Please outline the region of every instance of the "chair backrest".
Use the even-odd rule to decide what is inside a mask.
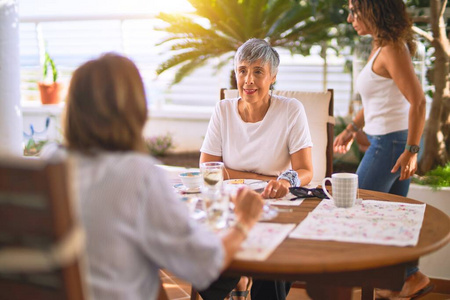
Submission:
[[[47,162],[39,159],[1,158],[0,163],[0,299],[78,299],[87,299],[84,286],[81,260],[82,256],[84,237],[73,212],[72,195],[67,162]]]
[[[313,143],[312,156],[314,172],[311,184],[315,185],[320,184],[324,177],[331,176],[333,169],[333,152],[334,122],[333,89],[330,89],[325,92],[284,91],[274,90],[274,94],[290,98],[294,98],[300,101],[303,105],[308,119],[308,123]],[[239,96],[238,90],[233,90],[221,89],[221,99],[235,98]]]

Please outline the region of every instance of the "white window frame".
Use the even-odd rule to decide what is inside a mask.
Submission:
[[[215,76],[211,67],[198,70],[191,76],[183,80],[181,84],[173,86],[170,92],[166,89],[175,71],[170,69],[166,74],[161,75],[158,79],[160,85],[159,90],[152,87],[147,89],[147,94],[155,100],[151,103],[150,111],[154,116],[169,118],[209,118],[214,105],[219,99],[219,89],[228,86],[229,74],[232,67],[232,60],[230,66],[222,70]],[[313,80],[302,87],[303,82],[317,76],[317,70],[323,68],[323,60],[317,56],[304,58],[300,62],[295,58],[290,58],[286,50],[278,50],[282,56],[278,81],[276,88],[282,89],[318,91],[323,89],[324,84],[322,79]],[[20,24],[34,24],[39,54],[41,62],[44,56],[44,38],[42,32],[42,24],[54,22],[75,22],[106,21],[110,20],[120,22],[120,37],[121,41],[120,52],[129,56],[130,50],[127,46],[124,25],[127,21],[155,19],[155,15],[147,14],[128,14],[122,15],[114,14],[88,15],[79,15],[20,17]],[[327,70],[328,81],[327,88],[335,89],[335,107],[341,103],[341,109],[334,109],[337,113],[345,116],[350,97],[351,83],[351,74],[344,72],[344,63],[343,58],[335,58],[328,59],[329,70]],[[175,100],[176,104],[170,104],[169,97],[194,97],[201,96],[201,89],[210,88],[210,94],[206,97],[207,105],[180,105],[180,101]],[[40,108],[36,90],[34,101],[25,100],[26,93],[22,93],[22,106],[32,110]],[[306,79],[300,79],[296,82],[288,82],[291,76],[282,74],[283,68],[296,76],[302,74],[302,68],[308,70],[312,68],[316,71],[306,71]],[[72,70],[61,68],[60,71],[66,75],[62,78],[67,86]],[[153,82],[146,77],[146,66],[137,64],[141,71],[145,82]],[[26,68],[21,67],[23,92],[26,85]],[[215,87],[211,82],[211,77],[216,80]],[[198,91],[193,90],[198,84]],[[198,82],[202,80],[207,81],[206,83]],[[329,80],[333,76],[337,78]]]

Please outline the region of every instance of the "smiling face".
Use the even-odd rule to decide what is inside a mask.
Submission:
[[[244,61],[239,63],[236,70],[236,74],[237,84],[240,96],[245,102],[254,103],[260,101],[269,96],[270,85],[274,83],[277,75],[272,76],[269,64],[262,64],[260,59],[252,63]]]
[[[368,27],[361,19],[360,12],[357,12],[354,7],[352,3],[352,0],[349,0],[349,4],[348,5],[349,9],[349,13],[347,18],[347,22],[352,24],[352,25],[358,34],[359,36],[364,35],[371,34],[371,32]]]

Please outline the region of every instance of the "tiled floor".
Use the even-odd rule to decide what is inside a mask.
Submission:
[[[164,289],[165,289],[170,300],[181,300],[190,299],[191,285],[179,279],[166,271],[160,271],[160,276],[163,283]]]
[[[161,271],[161,278],[163,282],[164,287],[168,295],[170,300],[186,300],[190,299],[191,285],[177,278],[166,271]],[[305,290],[296,288],[291,290],[286,300],[310,300]],[[420,299],[427,300],[450,300],[450,295],[444,294],[432,293]],[[359,289],[355,289],[353,295],[352,299],[360,299],[361,294]]]

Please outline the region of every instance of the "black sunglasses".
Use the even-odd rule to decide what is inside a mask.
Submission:
[[[296,196],[296,197],[290,199],[288,199],[292,201],[301,198],[311,198],[315,197],[321,199],[329,198],[328,197],[321,188],[314,188],[310,189],[303,187],[290,187],[289,189],[290,193]]]
[[[353,8],[347,8],[349,14],[352,18],[356,19],[358,16],[356,10]]]
[[[352,18],[356,18],[357,16],[357,12],[355,8],[353,7],[351,8],[347,5],[343,5],[344,11],[345,9]]]

